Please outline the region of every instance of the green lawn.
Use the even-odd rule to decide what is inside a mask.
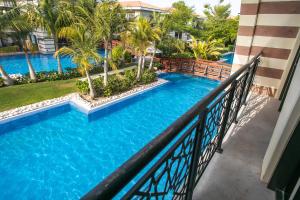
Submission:
[[[77,90],[75,85],[76,79],[71,79],[69,80],[65,80],[49,82],[45,82],[28,84],[12,86],[8,87],[0,88],[0,112],[3,111],[21,106],[22,106],[49,99],[58,97],[63,96],[69,93],[76,92]]]

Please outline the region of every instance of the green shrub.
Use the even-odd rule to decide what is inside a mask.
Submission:
[[[48,81],[65,80],[80,77],[81,75],[76,68],[68,68],[65,73],[61,74],[57,74],[59,73],[55,71],[47,72],[40,72],[36,73],[36,74],[38,81],[39,82]],[[28,74],[25,76],[29,76]]]
[[[131,87],[135,85],[136,85],[137,81],[136,82],[137,71],[135,70],[126,70],[124,76],[124,77],[130,86]]]
[[[0,49],[0,53],[11,53],[20,51],[19,47],[16,45],[12,46],[2,47]]]
[[[194,55],[190,52],[185,52],[183,53],[176,53],[172,54],[172,56],[170,57],[175,58],[194,58]]]
[[[92,79],[92,83],[96,93],[96,96],[101,96],[103,93],[104,87],[103,83],[103,79],[101,78],[97,78],[93,80]]]
[[[108,85],[105,87],[104,88],[103,95],[106,96],[111,96],[111,95],[126,91],[130,90],[134,85],[132,80],[127,77],[122,77],[114,75],[115,76],[110,76],[108,80]]]
[[[9,76],[15,81],[15,84],[20,85],[20,84],[24,84],[31,83],[30,78],[29,80],[29,76],[24,76],[20,74],[14,74]]]
[[[136,80],[136,70],[126,70],[124,76],[114,75],[109,76],[107,86],[103,86],[103,78],[98,78],[93,80],[92,82],[97,96],[103,96],[108,97],[119,93],[124,92],[129,90],[138,84]],[[146,70],[143,74],[140,83],[143,84],[147,84],[155,81],[156,79],[156,74],[154,71]],[[80,80],[76,82],[76,85],[82,94],[86,94],[89,92],[89,88],[88,83],[87,81],[80,81]]]
[[[95,74],[103,73],[104,71],[103,67],[99,66],[97,66],[93,67],[90,71],[91,76],[92,75]]]
[[[234,45],[228,45],[228,51],[234,51]]]
[[[125,51],[124,55],[124,59],[125,63],[131,63],[132,61],[132,56],[130,52],[126,51]]]
[[[84,81],[78,80],[76,83],[77,88],[79,89],[80,93],[84,94],[88,94],[89,90],[89,86],[87,81]]]
[[[4,81],[4,79],[0,77],[0,87],[4,87],[5,86]]]
[[[154,62],[153,65],[153,67],[157,69],[158,70],[162,70],[163,69],[163,65],[159,62]]]
[[[148,84],[154,82],[156,80],[156,76],[157,77],[155,72],[151,70],[145,70],[145,71],[142,75],[141,80],[142,84]]]
[[[103,96],[107,97],[112,96],[113,92],[111,88],[109,86],[105,86],[107,87],[104,87],[103,94]]]

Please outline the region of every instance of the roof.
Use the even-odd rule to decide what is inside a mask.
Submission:
[[[137,8],[135,7],[150,9],[162,10],[162,8],[156,6],[140,1],[121,1],[123,2],[119,2],[122,7],[126,7],[128,8],[132,7]]]

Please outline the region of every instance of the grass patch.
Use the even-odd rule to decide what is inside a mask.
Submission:
[[[0,88],[0,112],[3,111],[22,106],[34,103],[45,100],[59,97],[77,91],[76,83],[76,79],[72,79],[68,80],[65,80],[48,82],[34,83]]]

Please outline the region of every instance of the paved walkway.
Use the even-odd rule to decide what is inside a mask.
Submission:
[[[110,71],[109,70],[108,75],[111,75],[123,72],[127,70],[131,70],[136,68],[138,66],[132,66],[124,68],[117,70]],[[104,73],[98,73],[100,74],[95,74],[90,77],[93,79],[99,78],[99,77],[104,75]],[[79,80],[86,80],[86,78],[82,78]]]
[[[260,181],[260,177],[262,161],[270,139],[278,117],[279,113],[277,112],[279,104],[277,100],[264,96],[252,95],[238,123],[226,137],[223,146],[224,152],[221,154],[216,153],[207,168],[194,191],[193,199],[198,200],[272,200],[276,199],[273,191],[267,189],[265,184]]]

